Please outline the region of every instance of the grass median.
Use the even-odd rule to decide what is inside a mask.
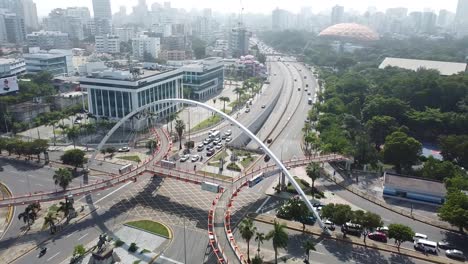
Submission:
[[[218,115],[214,115],[204,120],[198,124],[194,127],[193,127],[191,131],[194,132],[199,131],[204,129],[215,125],[221,122],[222,121],[222,117]]]
[[[161,235],[161,236],[169,238],[170,237],[170,233],[167,227],[160,223],[148,220],[141,220],[139,221],[135,221],[126,223],[126,225],[134,227],[150,232],[154,234]]]

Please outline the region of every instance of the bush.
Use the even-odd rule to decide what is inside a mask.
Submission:
[[[130,252],[136,252],[138,248],[136,245],[136,243],[132,242],[129,247],[128,250]]]
[[[122,246],[124,243],[122,240],[118,239],[119,240],[115,241],[115,246],[118,247]]]
[[[227,169],[232,171],[236,171],[240,172],[241,170],[241,168],[235,163],[231,163],[227,165]]]
[[[82,244],[81,244],[74,246],[73,256],[83,256],[86,252],[86,250]]]

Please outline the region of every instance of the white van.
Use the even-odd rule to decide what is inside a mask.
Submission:
[[[414,248],[421,251],[430,253],[437,254],[437,243],[435,242],[423,239],[419,239],[414,241]]]

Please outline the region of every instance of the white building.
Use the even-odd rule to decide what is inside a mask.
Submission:
[[[64,33],[57,31],[37,31],[27,35],[26,37],[28,46],[31,47],[38,47],[43,50],[56,49],[65,49],[70,48],[70,42],[68,33]]]
[[[114,35],[102,35],[100,36],[95,36],[95,44],[96,52],[105,53],[112,53],[110,54],[120,53],[120,40],[118,36]]]
[[[133,38],[132,40],[132,44],[133,56],[134,56],[140,59],[143,59],[146,53],[150,54],[153,58],[158,58],[161,49],[160,38],[153,37],[149,37],[145,35],[141,35],[137,38]]]
[[[11,76],[15,75],[16,76],[22,74],[26,72],[26,65],[24,59],[16,59],[0,58],[0,78],[8,77]]]
[[[184,72],[184,88],[189,89],[190,93],[190,98],[197,100],[202,100],[218,91],[223,89],[224,77],[224,63],[222,58],[216,57],[212,57],[197,61],[190,64],[185,65],[181,68]]]
[[[80,87],[87,89],[88,93],[88,102],[89,112],[99,118],[104,117],[113,120],[119,120],[133,111],[144,105],[163,99],[170,98],[182,98],[183,94],[183,71],[179,69],[161,72],[152,70],[141,70],[139,74],[132,75],[129,71],[113,71],[111,70],[95,73],[91,76],[80,78]],[[154,113],[159,117],[163,117],[180,109],[177,105],[169,103],[152,107],[150,111]],[[129,123],[133,128],[143,128],[148,120],[143,113],[134,117]]]
[[[127,42],[131,40],[136,37],[136,32],[135,28],[131,27],[122,27],[118,28],[115,28],[114,30],[114,34],[118,36],[121,42]]]
[[[44,51],[37,48],[30,48],[30,53],[24,54],[23,56],[25,60],[27,72],[34,74],[43,71],[47,71],[55,76],[66,75],[73,73],[72,50],[56,50]]]

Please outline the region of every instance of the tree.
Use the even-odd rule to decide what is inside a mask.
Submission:
[[[371,139],[375,144],[376,146],[380,146],[385,142],[385,138],[390,134],[394,132],[398,128],[398,124],[395,118],[388,116],[373,116],[365,125]]]
[[[76,140],[78,139],[80,132],[80,131],[79,127],[75,126],[70,127],[66,128],[65,133],[66,131],[67,138],[73,142],[74,148],[76,148]]]
[[[405,114],[409,110],[409,106],[406,103],[399,99],[394,97],[386,98],[382,96],[377,96],[372,98],[365,103],[362,111],[363,119],[366,121],[371,119],[375,116],[389,116],[394,118],[398,121],[402,120]]]
[[[260,252],[261,244],[263,244],[263,243],[266,239],[266,237],[264,233],[260,232],[256,232],[255,239],[255,240],[258,244],[257,252],[257,256],[260,256]]]
[[[455,176],[459,173],[457,167],[450,161],[440,161],[431,156],[424,163],[424,165],[421,171],[422,172],[422,176],[429,179],[434,179],[439,181],[443,181],[446,178],[451,178]]]
[[[205,58],[206,46],[206,42],[202,40],[199,38],[193,36],[192,39],[192,48],[194,52],[196,59],[201,59]]]
[[[176,119],[175,129],[179,137],[180,149],[182,149],[182,136],[184,131],[186,127],[184,122],[182,120],[178,119],[177,121]]]
[[[306,172],[309,178],[311,178],[312,183],[311,187],[312,197],[314,197],[315,188],[314,185],[315,181],[321,177],[320,165],[319,164],[315,162],[311,162],[306,168]]]
[[[322,207],[321,213],[323,218],[325,218],[329,219],[333,222],[338,225],[343,225],[347,222],[353,217],[353,213],[350,206],[349,205],[339,204],[330,203]]]
[[[286,231],[285,230],[286,226],[282,224],[278,223],[275,219],[273,229],[266,235],[266,239],[270,241],[271,238],[275,254],[275,264],[279,263],[278,262],[278,248],[282,248],[286,249],[288,244],[288,235]]]
[[[67,150],[60,158],[63,163],[68,165],[73,166],[75,171],[78,167],[82,167],[87,161],[87,157],[86,159],[85,154],[82,150],[78,149],[74,149],[72,150]]]
[[[448,222],[453,225],[458,227],[461,233],[465,229],[463,228],[468,228],[468,196],[460,190],[451,190],[448,194],[445,202],[439,210],[438,214],[440,219]]]
[[[233,91],[237,96],[238,100],[237,101],[238,103],[236,104],[240,105],[240,101],[241,97],[245,92],[241,87],[236,87]]]
[[[266,57],[263,53],[259,53],[258,57],[258,61],[263,64],[267,63],[266,62]]]
[[[263,263],[263,259],[258,255],[256,255],[252,260],[252,264],[261,264]]]
[[[106,147],[106,152],[110,154],[110,158],[112,159],[115,153],[116,151],[117,153],[117,149],[114,147],[108,147],[107,149]]]
[[[316,251],[315,244],[312,240],[308,239],[310,240],[308,240],[303,243],[303,247],[305,251],[305,253],[307,256],[307,261],[309,261],[310,254],[310,250]]]
[[[378,154],[375,148],[371,145],[370,140],[368,135],[364,133],[361,133],[355,137],[354,142],[352,153],[353,156],[356,164],[362,165],[369,164],[375,164],[377,161],[377,156]]]
[[[439,142],[441,149],[441,154],[444,158],[444,160],[449,160],[454,162],[463,167],[468,168],[468,135],[449,135],[447,136],[443,136],[439,138]]]
[[[226,111],[225,106],[226,102],[230,102],[230,98],[225,96],[223,96],[218,99],[223,102],[223,112],[226,113]]]
[[[50,212],[44,217],[44,225],[48,225],[49,226],[49,230],[51,234],[54,234],[56,231],[56,227],[55,222],[57,219],[57,218],[54,213]]]
[[[47,140],[41,139],[37,139],[31,142],[33,143],[30,144],[31,150],[30,148],[30,153],[33,155],[37,155],[38,161],[40,161],[40,155],[41,153],[45,153],[47,150],[49,145],[48,144]]]
[[[388,236],[390,239],[394,239],[399,251],[400,250],[400,246],[403,242],[408,241],[412,241],[414,236],[414,231],[409,227],[405,225],[401,224],[390,224],[389,227]]]
[[[53,174],[53,178],[55,185],[58,185],[63,188],[64,192],[66,189],[72,181],[73,179],[71,172],[67,169],[63,168],[58,168],[60,169],[56,170],[54,176]]]
[[[176,120],[177,118],[177,114],[175,113],[171,113],[169,114],[168,114],[166,118],[167,120],[168,126],[170,123],[170,134],[172,135],[173,130],[172,129],[172,121]]]
[[[24,219],[23,220],[23,222],[27,224],[28,230],[32,224],[33,224],[37,217],[36,205],[32,204],[29,204],[22,213],[18,214],[18,220]]]
[[[157,144],[157,140],[153,139],[150,139],[146,144],[146,148],[148,148],[149,149],[152,154],[156,148],[158,143]]]
[[[86,252],[86,251],[85,247],[81,244],[74,246],[73,256],[83,256]]]
[[[401,173],[402,168],[409,170],[411,166],[417,162],[419,157],[421,153],[422,144],[414,138],[409,136],[402,132],[394,132],[386,137],[384,151],[384,161],[394,165],[398,173]]]
[[[240,233],[242,238],[247,242],[247,260],[249,264],[250,262],[250,241],[254,236],[256,232],[256,228],[253,224],[253,223],[252,219],[248,218],[246,218],[240,223],[239,230]]]

